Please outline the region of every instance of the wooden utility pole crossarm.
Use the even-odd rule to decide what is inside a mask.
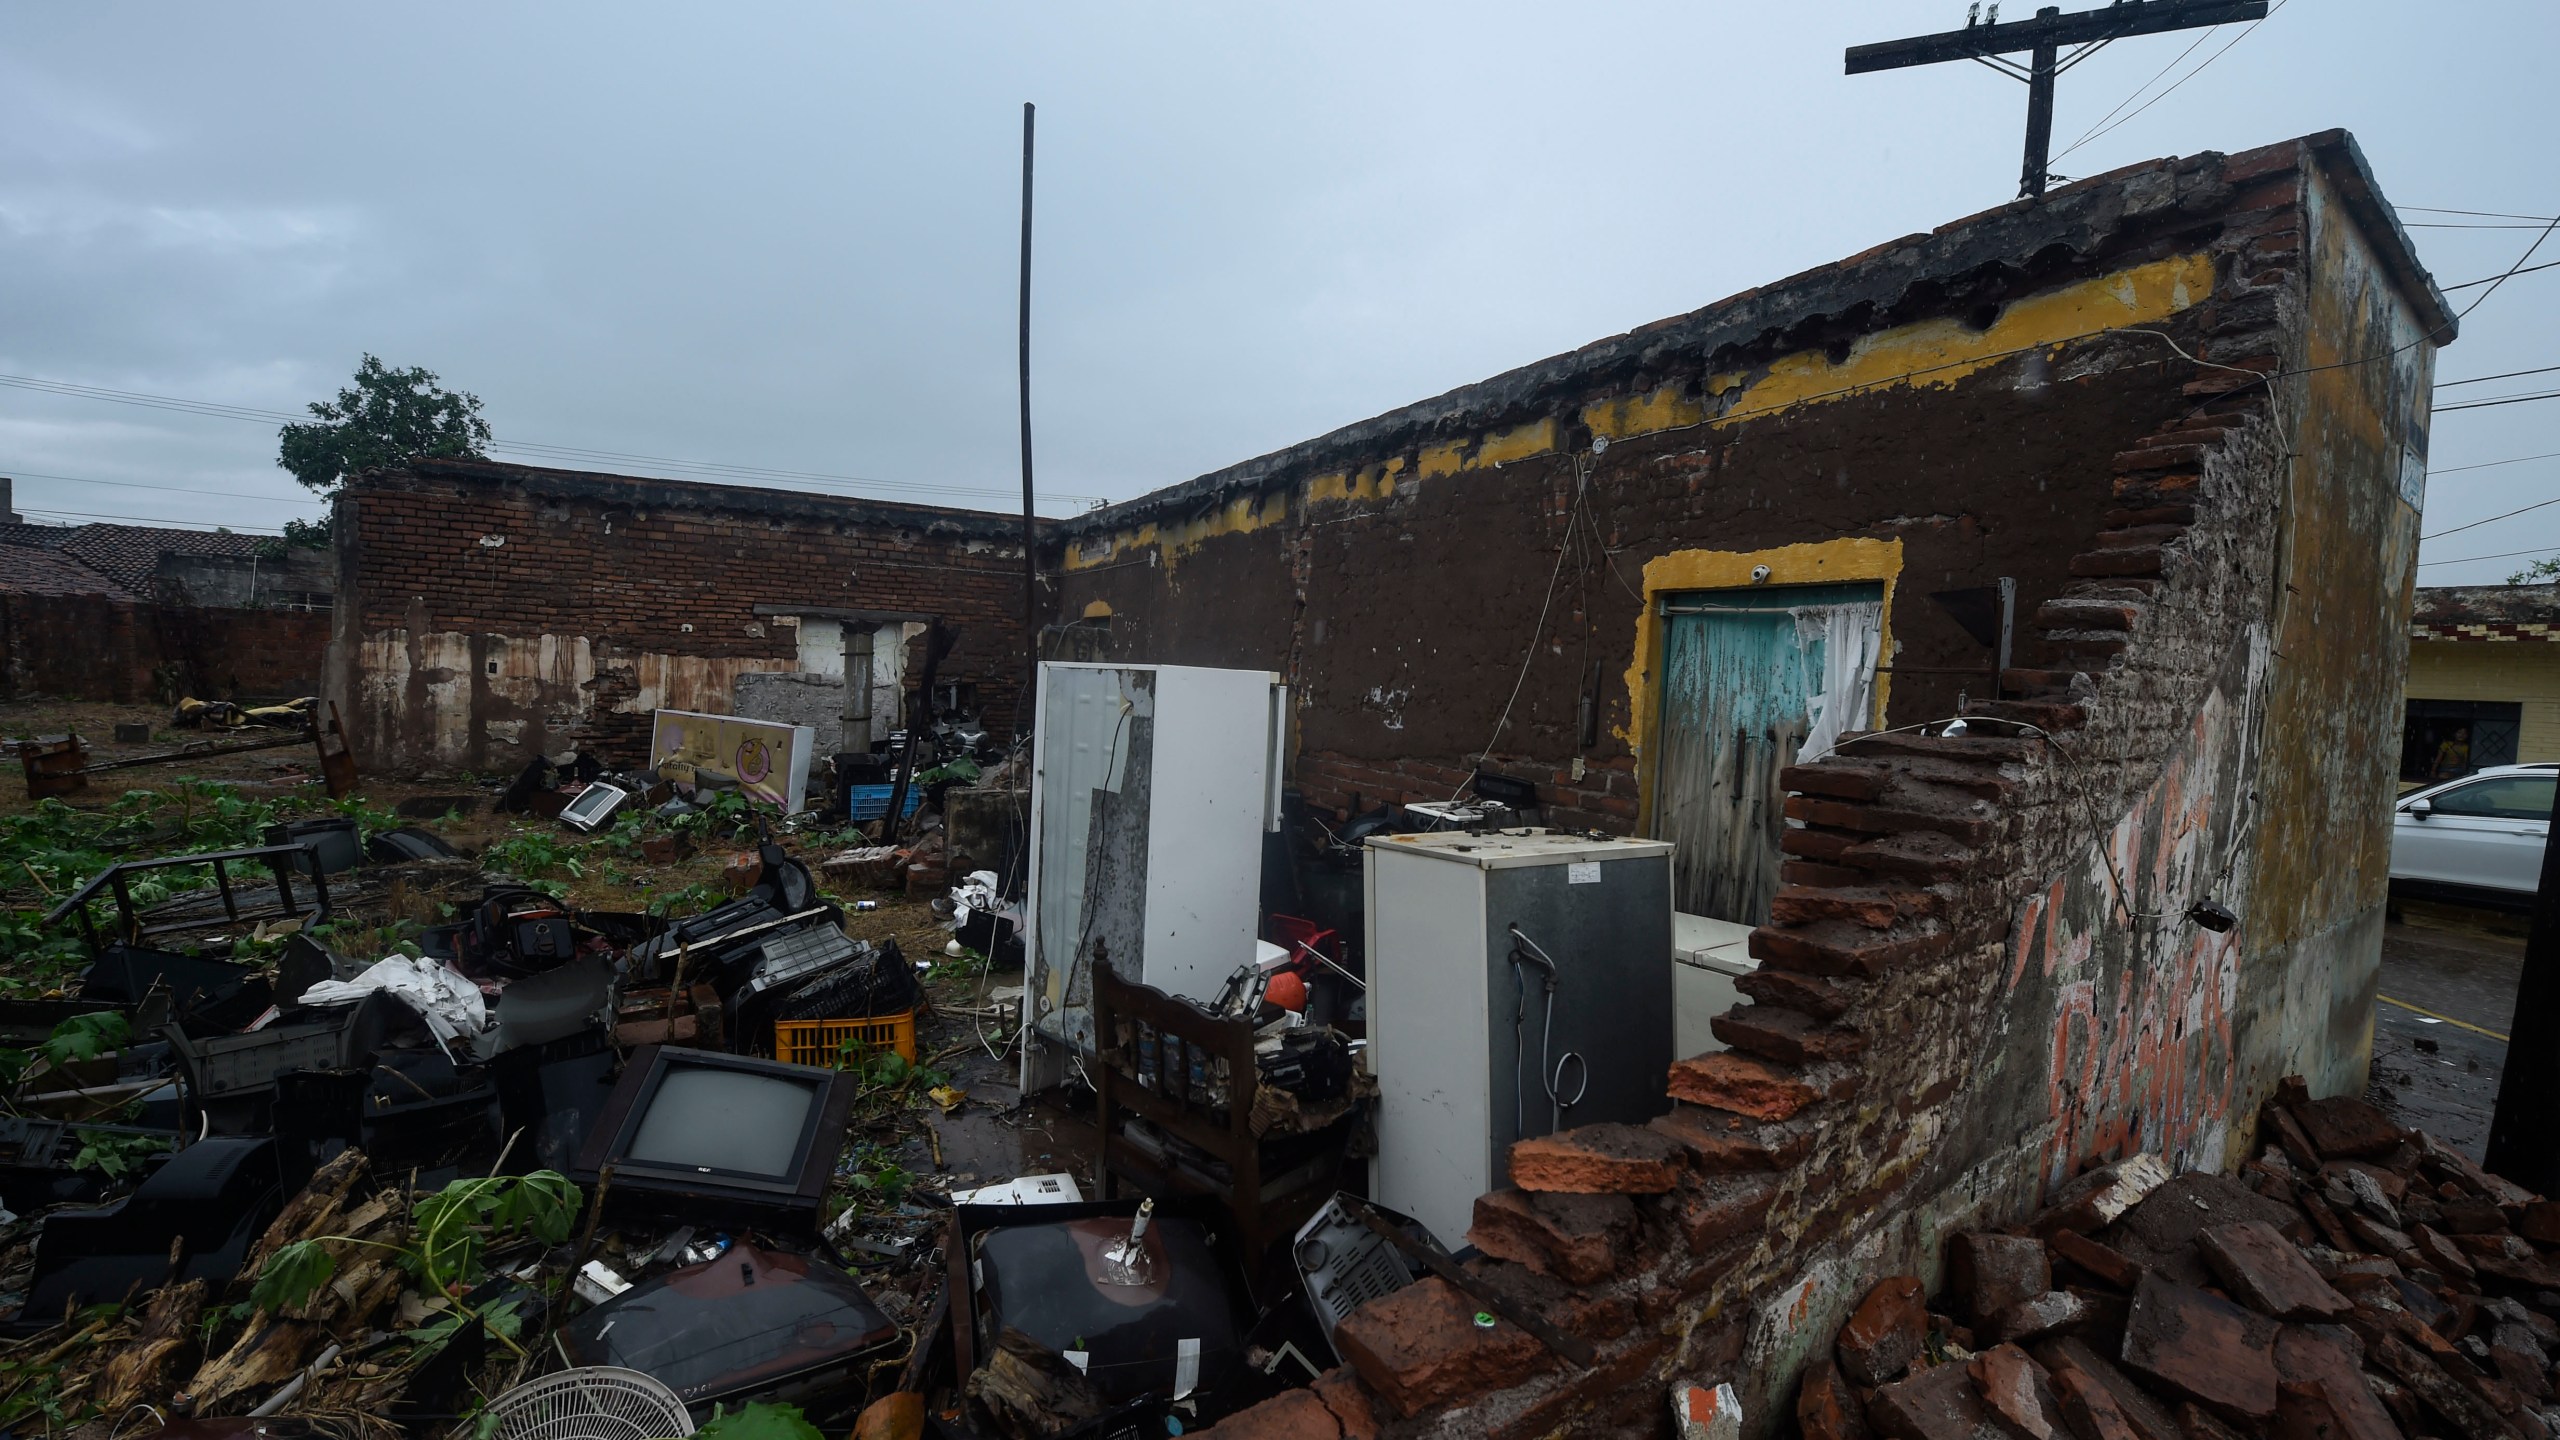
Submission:
[[[2067,14],[2049,5],[2027,20],[1999,23],[1994,3],[1987,22],[1976,12],[1963,29],[1851,47],[1845,52],[1846,72],[1850,75],[1973,59],[2029,84],[2029,109],[2020,194],[2041,196],[2047,185],[2055,81],[2060,73],[2115,39],[2263,19],[2269,12],[2268,0],[2119,0],[2103,9]],[[2001,57],[2028,53],[2030,62],[2023,65]],[[2060,53],[2063,46],[2082,47],[2067,57]]]

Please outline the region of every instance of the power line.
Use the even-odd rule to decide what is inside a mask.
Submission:
[[[2137,108],[2083,136],[2054,158],[2057,160],[2129,122],[2195,77],[2264,24],[2283,8],[2289,0],[2278,0],[2265,16],[2253,21],[2191,70]],[[2195,47],[2190,45],[2190,54]],[[2200,36],[2198,43],[2205,37]]]
[[[2551,221],[2554,217],[2503,212],[2484,212],[2472,210],[2403,205],[2393,207],[2401,211],[2419,213],[2447,214],[2486,218],[2524,220],[2542,223]]]
[[[2429,541],[2473,529],[2560,503],[2560,497],[2537,503],[2498,515],[2421,537],[2422,541]]]
[[[214,525],[199,519],[180,520],[162,517],[144,517],[93,512],[83,512],[34,507],[22,507],[27,513],[70,517],[94,520],[201,530],[210,533],[227,529],[235,533],[282,534],[281,528]]]
[[[703,461],[525,441],[493,440],[487,448],[496,452],[540,457],[637,463],[719,477],[831,482],[873,489],[924,495],[977,495],[1011,498],[1011,492],[992,488],[889,481],[839,473],[802,471],[727,462]],[[34,392],[262,424],[312,424],[314,416],[96,386],[33,376],[0,374],[0,385]],[[1066,502],[1101,504],[1107,497],[1052,492],[1044,498]]]
[[[2481,224],[2457,222],[2429,222],[2405,221],[2402,228],[2433,228],[2482,231],[2497,231],[2528,230],[2537,228],[2534,224],[2516,223],[2493,223]]]
[[[2516,395],[2435,407],[2433,413],[2439,415],[2451,412],[2560,398],[2560,390]]]
[[[123,488],[131,488],[213,496],[232,499],[264,501],[275,503],[308,504],[325,503],[317,495],[289,496],[271,496],[240,492],[148,484],[140,482],[120,482],[10,469],[7,474],[15,478],[53,481]]]
[[[2541,454],[2439,469],[2431,469],[2427,472],[2428,478],[2482,468],[2491,468],[2537,460],[2560,458],[2560,451]]]
[[[2445,293],[2499,283],[2503,280],[2518,275],[2560,267],[2560,260],[2513,270],[2504,275],[2488,277],[2477,280],[2439,287]]]
[[[2433,388],[2440,389],[2482,383],[2487,381],[2560,371],[2560,366],[2552,366],[2490,375],[2448,382],[2440,382]]]
[[[2530,549],[2445,560],[2419,562],[2419,568],[2511,558],[2526,555],[2544,555],[2553,553],[2553,547],[2544,546]]]

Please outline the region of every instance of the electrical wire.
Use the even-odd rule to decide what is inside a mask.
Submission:
[[[536,442],[493,439],[487,447],[493,452],[559,459],[644,464],[713,476],[828,482],[903,493],[1013,497],[1019,492],[992,488],[878,480],[870,477],[661,456]],[[316,418],[309,413],[297,414],[21,375],[0,374],[0,387],[260,424],[310,424]],[[1100,505],[1107,497],[1044,491],[1041,498]]]
[[[226,526],[198,519],[178,519],[63,510],[21,505],[23,513],[65,516],[83,519],[122,523],[197,529],[211,532],[228,529],[236,533],[273,535],[282,534],[281,527]]]
[[[2496,374],[2454,381],[2440,382],[2435,386],[2437,390],[2481,383],[2488,381],[2560,371],[2560,366],[2551,366]]]
[[[2141,105],[2109,123],[2105,121],[2052,157],[2048,164],[2058,161],[2085,145],[2126,124],[2194,78],[2282,10],[2289,0],[2276,0],[2267,15],[2257,19],[2184,75]],[[2190,54],[2212,32],[2206,31],[2191,45],[2186,53]],[[2156,76],[2142,88],[2158,81]],[[2175,66],[2180,61],[2171,61],[2171,67]],[[2183,53],[2178,60],[2186,58]]]
[[[2397,205],[2395,209],[2406,212],[2460,215],[2472,217],[2523,220],[2544,223],[2556,218],[2549,216],[2520,214],[2508,212],[2484,212],[2472,210],[2406,205]]]
[[[2429,541],[2473,529],[2560,503],[2560,498],[2555,498],[2452,528],[2420,537],[2422,542]]]
[[[2538,460],[2560,459],[2560,451],[2541,454],[2439,469],[2431,469],[2426,473],[2430,478],[2484,468],[2492,468]]]
[[[272,496],[231,491],[149,484],[140,482],[119,482],[11,469],[6,472],[17,479],[31,479],[122,488],[129,488],[213,496],[229,499],[301,504],[323,503],[320,497],[307,492],[301,496]]]
[[[2434,407],[2433,413],[2438,414],[2560,398],[2560,390],[2523,394]]]
[[[2420,562],[2417,568],[2421,568],[2509,558],[2525,555],[2544,555],[2552,552],[2553,546],[2544,546],[2531,549],[2467,557]]]
[[[2513,270],[2504,275],[2439,287],[2441,292],[2446,293],[2473,288],[2483,285],[2492,285],[2517,275],[2528,274],[2560,267],[2560,260]]]

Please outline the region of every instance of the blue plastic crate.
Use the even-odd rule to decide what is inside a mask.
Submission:
[[[849,794],[852,821],[859,822],[882,818],[887,814],[889,802],[894,785],[850,785]],[[920,807],[923,797],[923,787],[911,783],[905,800],[902,818],[911,817]]]

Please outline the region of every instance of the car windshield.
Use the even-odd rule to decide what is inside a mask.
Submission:
[[[2545,773],[2491,777],[2449,789],[2431,798],[2429,805],[2434,814],[2518,820],[2545,820],[2552,814],[2556,785],[2560,785],[2560,777]]]

